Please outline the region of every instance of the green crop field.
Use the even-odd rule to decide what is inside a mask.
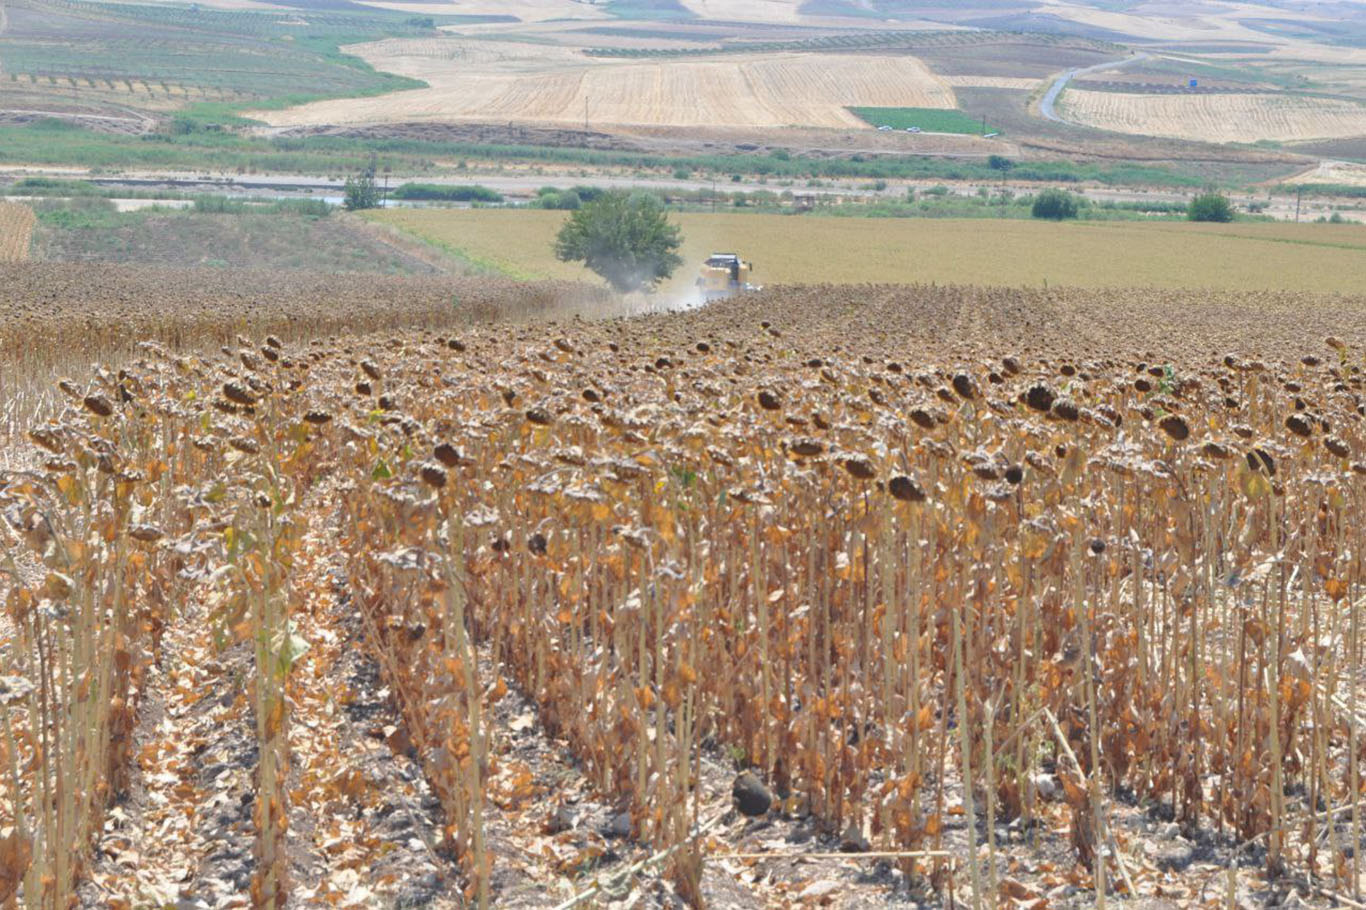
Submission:
[[[983,122],[969,116],[960,110],[949,110],[909,107],[900,108],[882,107],[849,107],[850,111],[873,126],[887,125],[899,130],[917,127],[927,132],[974,134],[996,131],[989,123],[984,130]]]
[[[676,0],[614,0],[607,4],[607,11],[612,15],[622,19],[635,20],[668,20],[693,18],[694,14]]]
[[[125,114],[131,109],[161,111],[183,109],[202,102],[225,102],[230,106],[273,106],[311,98],[367,95],[420,86],[417,81],[377,71],[359,59],[339,52],[344,44],[387,37],[434,35],[434,19],[383,11],[310,14],[307,21],[290,12],[203,9],[133,4],[108,5],[68,0],[18,0],[8,6],[0,47],[6,92],[19,107],[86,110]]]

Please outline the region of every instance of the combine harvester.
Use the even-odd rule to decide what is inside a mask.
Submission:
[[[751,284],[749,280],[754,269],[753,263],[742,260],[738,255],[731,253],[714,253],[702,264],[696,281],[703,303],[729,298],[738,294],[762,290],[762,286]]]

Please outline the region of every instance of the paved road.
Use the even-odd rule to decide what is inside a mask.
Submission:
[[[1116,69],[1150,58],[1149,54],[1141,52],[1118,61],[1112,61],[1084,68],[1074,68],[1067,71],[1056,80],[1040,101],[1040,114],[1046,119],[1061,123],[1069,122],[1055,112],[1055,103],[1070,81],[1077,77],[1099,72]]]

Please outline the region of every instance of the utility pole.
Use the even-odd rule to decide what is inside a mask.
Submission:
[[[1300,217],[1302,194],[1302,186],[1297,186],[1297,191],[1295,215],[1295,222],[1300,223]]]
[[[982,117],[982,135],[985,136],[987,132],[987,118],[985,114]]]

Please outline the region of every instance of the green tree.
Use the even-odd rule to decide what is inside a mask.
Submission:
[[[676,253],[681,243],[679,226],[670,223],[661,201],[655,196],[640,192],[609,191],[575,211],[558,233],[555,248],[556,257],[562,261],[578,261],[606,280],[613,289],[621,293],[639,290],[652,290],[658,282],[669,277],[683,261]]]
[[[373,167],[356,176],[348,176],[344,185],[344,207],[349,211],[376,208],[380,205],[380,193],[375,181],[375,176]]]
[[[1042,190],[1036,197],[1031,210],[1032,216],[1036,218],[1056,220],[1077,218],[1080,206],[1077,196],[1064,190],[1053,188]]]
[[[1215,192],[1208,192],[1195,197],[1190,203],[1187,212],[1189,221],[1206,222],[1231,222],[1234,216],[1232,205],[1227,197]]]
[[[572,188],[546,198],[546,208],[562,210],[575,211],[582,207],[582,197]]]

